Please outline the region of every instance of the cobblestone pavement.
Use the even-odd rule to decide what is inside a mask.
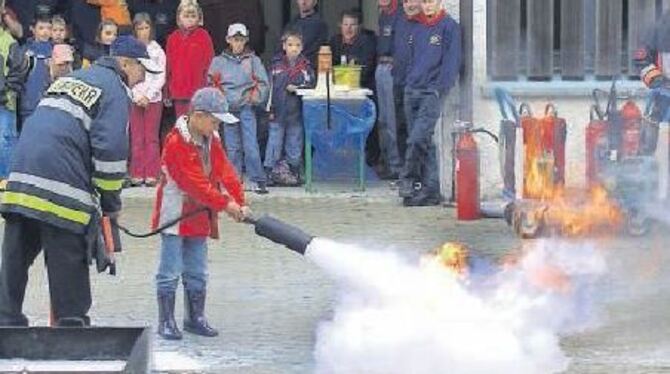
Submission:
[[[310,373],[314,366],[312,353],[317,325],[332,314],[334,286],[331,279],[307,259],[254,235],[251,227],[222,218],[222,240],[210,242],[208,314],[212,325],[220,329],[221,335],[216,338],[201,338],[187,334],[182,342],[154,341],[156,372],[266,373]],[[470,224],[454,220],[454,210],[441,207],[402,208],[391,191],[384,187],[376,187],[364,194],[348,193],[326,189],[315,195],[306,195],[300,190],[275,190],[266,196],[251,196],[254,212],[271,214],[316,235],[380,250],[391,249],[417,255],[449,239],[466,242],[488,256],[498,257],[521,244],[501,220],[481,220]],[[665,238],[644,240],[620,239],[605,244],[618,250],[612,267],[634,275],[625,282],[611,280],[608,301],[608,323],[594,331],[564,338],[563,345],[573,359],[572,373],[654,372],[670,372],[670,343],[667,332],[670,322],[666,312],[669,306],[668,277],[663,275],[662,267],[669,261],[661,248],[667,247]],[[126,237],[124,243],[125,252],[119,258],[119,276],[93,275],[94,303],[91,315],[95,324],[119,326],[152,325],[157,317],[153,279],[157,263],[158,238],[134,239]],[[41,256],[33,267],[24,309],[34,323],[44,325],[47,319],[47,292],[44,267]],[[125,208],[121,221],[138,231],[148,229],[153,192],[136,188],[125,194]],[[182,318],[182,299],[178,297],[177,317]]]

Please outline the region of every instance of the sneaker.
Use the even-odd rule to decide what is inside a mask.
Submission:
[[[150,187],[154,187],[156,186],[158,182],[157,179],[153,178],[147,178],[144,182],[145,186]]]
[[[439,194],[433,194],[423,190],[411,197],[407,197],[403,199],[403,205],[407,207],[434,206],[438,205],[442,202]]]
[[[257,194],[267,194],[269,193],[268,189],[267,191],[266,182],[256,182],[252,187],[252,191],[256,193]]]
[[[398,189],[399,197],[406,198],[412,197],[418,193],[422,188],[422,184],[419,182],[414,182],[408,179],[400,179],[396,185]]]
[[[292,174],[289,170],[284,170],[273,174],[273,179],[277,185],[289,187],[298,185],[298,180],[296,176]]]

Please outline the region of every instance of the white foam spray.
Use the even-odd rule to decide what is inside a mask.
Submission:
[[[564,371],[570,363],[559,345],[560,334],[583,328],[594,320],[588,291],[595,279],[605,271],[605,261],[592,245],[576,245],[565,242],[539,241],[521,255],[516,263],[486,277],[485,285],[464,282],[437,264],[420,265],[393,253],[372,251],[317,238],[311,243],[306,255],[332,276],[341,285],[332,320],[322,323],[318,330],[315,350],[316,368],[318,373],[502,373],[549,373]]]

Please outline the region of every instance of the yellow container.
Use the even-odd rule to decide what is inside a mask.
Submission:
[[[338,66],[333,66],[333,78],[334,84],[346,86],[350,88],[360,88],[360,82],[361,78],[362,66],[358,65],[340,65]]]

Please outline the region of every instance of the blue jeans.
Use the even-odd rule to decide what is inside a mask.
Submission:
[[[284,114],[275,121],[269,123],[269,132],[264,163],[264,167],[273,168],[277,162],[283,158],[294,168],[299,168],[302,164],[302,153],[304,141],[304,131],[299,98],[287,98],[288,107],[279,109]]]
[[[379,112],[379,124],[380,146],[382,154],[390,171],[397,173],[401,172],[402,162],[399,155],[398,144],[397,125],[394,95],[394,85],[392,73],[392,65],[387,63],[378,65],[376,71],[375,76],[377,101]]]
[[[404,166],[406,146],[408,135],[407,121],[405,116],[404,105],[404,86],[395,85],[394,88],[395,112],[397,136],[397,141],[400,158]]]
[[[18,137],[16,125],[16,113],[0,106],[0,178],[5,179],[8,177],[11,165],[12,156]]]
[[[442,105],[442,97],[436,90],[420,90],[406,88],[404,100],[405,113],[408,123],[408,136],[404,167],[400,175],[402,179],[409,183],[420,182],[429,194],[439,194],[439,173],[437,159],[437,151],[433,139],[436,124],[440,116]]]
[[[208,277],[207,268],[207,246],[206,237],[187,237],[168,234],[161,234],[161,242],[160,261],[155,279],[158,293],[172,293],[176,291],[180,275],[185,289],[192,291],[205,291]]]
[[[240,111],[232,113],[240,118],[240,122],[235,124],[222,124],[226,150],[228,157],[235,167],[237,172],[240,177],[246,172],[252,182],[266,182],[266,177],[261,162],[260,154],[257,136],[257,125],[256,114],[254,108],[250,106],[243,106]]]

